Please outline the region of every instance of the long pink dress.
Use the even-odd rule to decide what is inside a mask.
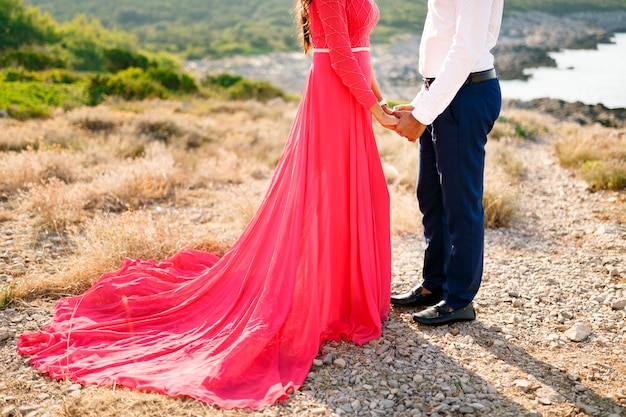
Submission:
[[[187,396],[224,408],[260,408],[274,403],[302,385],[323,341],[343,338],[360,345],[381,336],[381,322],[387,319],[390,296],[391,256],[389,226],[389,197],[367,108],[377,101],[370,88],[371,70],[368,51],[359,47],[369,46],[368,36],[379,16],[374,0],[314,0],[309,10],[315,51],[299,108],[274,176],[259,209],[237,242],[221,259],[208,253],[188,249],[160,262],[127,259],[117,271],[105,274],[83,295],[60,299],[50,324],[38,332],[20,335],[18,353],[29,356],[35,368],[57,379],[69,379],[83,384],[118,385],[176,396]]]

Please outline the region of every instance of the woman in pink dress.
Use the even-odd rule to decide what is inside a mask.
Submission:
[[[60,299],[50,324],[40,331],[19,336],[18,353],[29,356],[35,368],[57,379],[69,379],[83,384],[122,385],[138,390],[155,391],[174,396],[187,396],[224,408],[260,408],[280,400],[302,385],[323,341],[343,339],[362,344],[381,336],[381,324],[387,317],[390,299],[391,259],[389,221],[389,197],[372,128],[372,114],[388,128],[397,121],[380,107],[381,96],[373,79],[369,56],[369,35],[379,16],[374,0],[303,0],[302,14],[305,46],[312,45],[314,54],[299,108],[273,178],[259,209],[236,243],[221,259],[208,253],[188,249],[160,262],[127,259],[117,271],[105,274],[83,295]]]

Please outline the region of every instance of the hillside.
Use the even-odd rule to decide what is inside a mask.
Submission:
[[[189,0],[176,2],[171,0],[112,0],[105,2],[97,0],[25,0],[26,4],[39,7],[61,21],[71,21],[78,13],[99,19],[105,27],[126,30],[136,35],[141,45],[151,51],[166,51],[181,54],[186,58],[216,57],[243,53],[247,54],[296,49],[298,45],[297,32],[294,21],[293,0],[204,0]],[[373,36],[375,42],[383,41],[393,34],[416,32],[421,27],[426,10],[426,1],[417,2],[409,0],[377,0],[381,13],[381,20]],[[505,4],[505,13],[516,11],[541,11],[559,15],[582,11],[604,11],[624,8],[623,0],[568,0],[548,2],[537,0],[508,0]]]

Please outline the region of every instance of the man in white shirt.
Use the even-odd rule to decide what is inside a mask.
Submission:
[[[494,67],[494,57],[490,51],[496,44],[502,19],[503,0],[428,0],[428,9],[419,51],[419,69],[425,83],[410,104],[394,107],[394,114],[400,119],[395,130],[402,136],[413,142],[419,138],[419,169],[417,194],[427,246],[424,255],[423,282],[407,293],[391,296],[391,303],[397,306],[431,306],[413,315],[413,319],[421,324],[434,325],[473,320],[476,316],[472,302],[478,291],[482,279],[484,242],[484,215],[482,203],[486,138],[501,110],[501,91]]]

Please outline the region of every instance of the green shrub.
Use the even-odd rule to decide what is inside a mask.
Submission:
[[[82,78],[80,75],[63,70],[56,69],[58,70],[51,70],[47,76],[47,80],[53,83],[58,84],[72,84],[82,80]]]
[[[166,98],[170,92],[195,93],[198,88],[193,78],[186,74],[179,74],[172,69],[162,68],[156,68],[145,71],[139,68],[128,68],[115,74],[95,75],[90,78],[87,90],[88,104],[95,105],[100,103],[109,96],[117,96],[126,100],[142,100],[148,98]]]
[[[190,76],[184,73],[180,74],[171,68],[153,68],[146,71],[146,75],[151,79],[158,82],[169,91],[176,92],[192,93],[198,91],[198,87],[194,79]]]
[[[8,285],[4,285],[0,291],[0,310],[6,308],[15,298],[15,286],[12,282]]]
[[[232,86],[242,80],[241,76],[223,73],[214,76],[208,75],[201,81],[201,84],[208,87],[215,86],[224,88],[228,88]]]
[[[245,79],[238,75],[234,75],[223,73],[216,75],[208,75],[201,80],[201,85],[208,88],[212,93],[216,93],[220,96],[226,94],[230,99],[241,100],[255,99],[261,101],[266,101],[278,97],[286,98],[285,92],[266,81],[255,81]]]
[[[3,79],[7,82],[21,82],[42,81],[38,78],[38,74],[23,70],[19,69],[8,69],[4,71],[4,75]]]
[[[159,83],[168,90],[173,91],[178,91],[181,85],[181,81],[179,76],[174,70],[166,68],[155,68],[147,71],[146,74],[149,78]]]
[[[86,90],[87,100],[87,104],[94,106],[103,102],[108,94],[107,83],[110,76],[106,75],[96,75],[90,78]]]
[[[198,92],[199,90],[198,86],[195,79],[189,75],[185,73],[181,73],[181,90],[186,93],[191,93]]]
[[[106,29],[98,19],[87,17],[83,15],[75,15],[73,20],[60,26],[60,31],[63,41],[58,44],[58,48],[55,52],[66,59],[68,68],[77,71],[90,71],[101,72],[106,70],[105,66],[107,61],[105,56],[107,52],[112,50],[131,51],[135,49],[135,40],[126,33]],[[116,58],[123,59],[120,55],[113,56],[116,52],[109,52],[109,65],[118,66],[120,62],[114,62]],[[141,60],[132,54],[131,58]]]
[[[160,51],[156,53],[151,53],[149,57],[152,65],[157,68],[162,68],[179,69],[183,67],[183,61],[179,56],[170,54],[164,51]]]
[[[621,190],[626,189],[626,165],[623,161],[609,160],[602,161],[600,160],[590,160],[584,162],[580,170],[582,178],[589,184],[591,189],[596,190],[604,189],[607,190]]]
[[[52,109],[56,107],[64,107],[69,108],[78,106],[84,103],[85,99],[82,84],[76,84],[71,85],[61,84],[49,84],[36,81],[22,82],[4,82],[0,81],[0,109],[5,109],[11,117],[22,120],[30,118],[44,117],[48,117]]]
[[[142,100],[148,98],[162,98],[166,97],[167,93],[166,89],[159,83],[146,76],[144,71],[138,68],[129,68],[114,74],[108,75],[94,75],[89,81],[87,89],[88,104],[92,105],[96,105],[102,102],[107,96],[116,96],[126,100]]]
[[[278,97],[284,97],[284,94],[282,90],[274,86],[270,83],[266,81],[253,81],[244,79],[234,84],[230,89],[230,97],[237,100],[255,99],[261,101],[266,101]]]
[[[44,82],[56,84],[73,84],[82,80],[83,77],[77,74],[58,69],[47,71],[26,71],[22,69],[16,69],[10,68],[0,72],[0,80],[3,80],[7,82]]]
[[[131,51],[119,48],[113,48],[111,49],[105,49],[103,53],[104,57],[104,69],[108,72],[115,73],[128,68],[133,67],[139,68],[146,70],[150,64],[148,58],[142,54],[131,52]]]
[[[52,68],[64,68],[65,64],[63,61],[55,57],[29,49],[21,49],[9,51],[0,56],[0,67],[11,67],[22,68],[31,71],[39,71]]]
[[[0,29],[2,33],[0,37],[0,52],[19,49],[23,46],[40,45],[50,43],[57,42],[59,38],[57,31],[57,23],[47,14],[42,14],[39,9],[32,7],[26,7],[23,0],[0,0]]]

